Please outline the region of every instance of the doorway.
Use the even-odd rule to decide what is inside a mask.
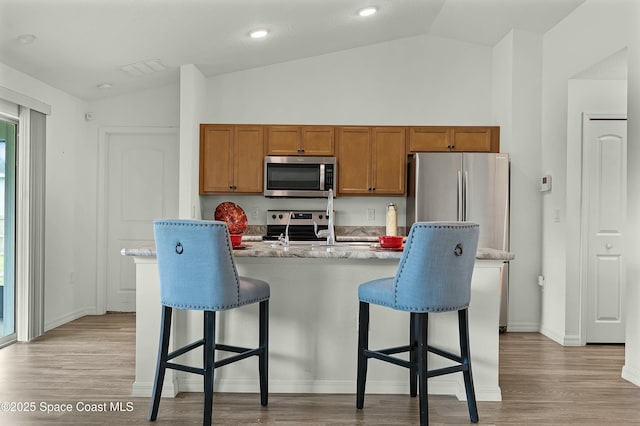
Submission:
[[[15,320],[15,275],[14,271],[15,263],[15,176],[16,145],[18,122],[5,119],[0,121],[0,347],[16,339]]]
[[[97,304],[99,314],[108,311],[135,312],[136,293],[135,288],[135,266],[133,260],[120,254],[121,248],[153,245],[154,241],[152,223],[154,219],[178,216],[178,145],[177,128],[107,128],[102,131],[100,138],[100,152],[101,164],[99,205],[99,256],[98,299]]]
[[[626,117],[601,115],[584,115],[583,122],[583,215],[584,219],[583,236],[584,245],[583,262],[583,283],[586,295],[584,320],[586,343],[625,343],[625,299],[624,230],[626,219],[627,177],[627,126]]]

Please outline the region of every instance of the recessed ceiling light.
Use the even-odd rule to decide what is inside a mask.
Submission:
[[[264,29],[257,29],[259,30],[254,30],[249,33],[250,37],[255,39],[262,38],[266,37],[268,33],[268,30]]]
[[[109,89],[113,87],[113,84],[109,83],[100,83],[102,84],[98,84],[96,87],[103,90]]]
[[[364,8],[360,10],[359,9],[358,15],[362,17],[367,17],[373,15],[378,11],[377,7],[373,6],[371,7]]]
[[[18,36],[17,35],[17,40],[22,44],[29,44],[33,43],[36,39],[36,36],[32,34],[22,34]]]

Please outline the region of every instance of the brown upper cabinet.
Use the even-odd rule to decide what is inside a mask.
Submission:
[[[200,194],[231,193],[263,193],[263,173],[265,149],[263,126],[201,124],[200,129]]]
[[[334,127],[328,126],[297,126],[281,125],[279,126],[269,126],[267,138],[267,151],[268,155],[284,155],[334,156]]]
[[[409,133],[408,150],[410,153],[419,152],[446,152],[450,151],[455,152],[499,152],[499,144],[500,130],[498,126],[456,126],[452,127],[434,126],[426,126],[422,127],[409,127]]]
[[[338,127],[337,133],[338,194],[345,195],[349,194],[356,195],[360,194],[369,195],[401,195],[405,194],[406,168],[406,127]]]

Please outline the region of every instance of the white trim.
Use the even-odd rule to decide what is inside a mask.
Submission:
[[[584,343],[582,343],[580,335],[565,335],[563,343],[563,346],[584,346]]]
[[[636,370],[632,368],[628,365],[624,365],[622,369],[621,377],[626,380],[637,386],[640,386],[640,371]]]
[[[356,394],[355,375],[353,380],[269,380],[269,393],[285,393]],[[460,402],[466,400],[463,378],[448,378],[440,376],[429,379],[428,393],[434,395],[455,395]],[[259,392],[259,384],[258,379],[215,379],[214,392],[241,393],[254,393]],[[366,394],[409,394],[409,381],[385,380],[367,380],[366,387]],[[177,392],[202,392],[203,388],[202,378],[194,375],[186,377],[178,377]],[[482,387],[474,386],[477,401],[503,401],[500,387]],[[139,394],[134,396],[150,397],[151,393],[151,387],[146,394]]]
[[[564,336],[557,333],[545,327],[541,327],[539,332],[543,335],[554,341],[559,344],[562,345],[564,341]]]
[[[537,333],[540,332],[540,324],[536,322],[513,322],[509,321],[507,327],[507,332],[533,332]]]
[[[69,322],[88,315],[95,315],[95,307],[85,307],[75,311],[59,317],[46,323],[44,327],[45,331],[51,330]]]
[[[38,100],[12,90],[2,86],[0,86],[0,98],[7,100],[16,104],[42,113],[46,115],[51,115],[51,106],[45,103]]]
[[[152,396],[154,382],[142,382],[134,381],[132,388],[131,395],[129,396],[136,397],[144,397],[148,398]],[[175,379],[168,380],[169,378],[167,375],[163,384],[162,390],[161,397],[166,398],[174,398],[178,393],[178,388],[175,382]],[[202,392],[203,388],[202,386],[194,392]]]
[[[111,135],[121,135],[132,134],[137,135],[150,134],[157,135],[161,134],[172,135],[178,135],[179,128],[175,127],[104,127],[99,129],[98,156],[97,208],[97,234],[96,238],[97,244],[96,275],[96,314],[102,314],[106,313],[106,300],[107,286],[106,282],[107,270],[107,218],[106,214],[107,210],[107,192],[108,148],[109,140]]]
[[[589,242],[588,231],[588,221],[589,189],[585,184],[586,157],[585,148],[585,141],[587,126],[590,120],[604,119],[613,120],[627,120],[627,116],[625,113],[613,114],[595,114],[583,112],[581,130],[580,157],[580,228],[579,245],[580,249],[579,260],[579,293],[580,291],[579,319],[580,323],[578,328],[579,334],[570,338],[566,335],[564,339],[573,342],[575,346],[586,345],[587,325],[587,296],[586,279],[588,272],[588,246]]]

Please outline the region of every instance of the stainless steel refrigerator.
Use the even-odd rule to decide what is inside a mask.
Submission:
[[[491,248],[509,251],[509,185],[510,171],[508,153],[418,153],[411,158],[409,166],[409,175],[406,209],[406,225],[408,229],[416,221],[472,221],[480,224],[479,247]],[[501,285],[500,331],[506,331],[508,311],[508,263],[505,263]]]

